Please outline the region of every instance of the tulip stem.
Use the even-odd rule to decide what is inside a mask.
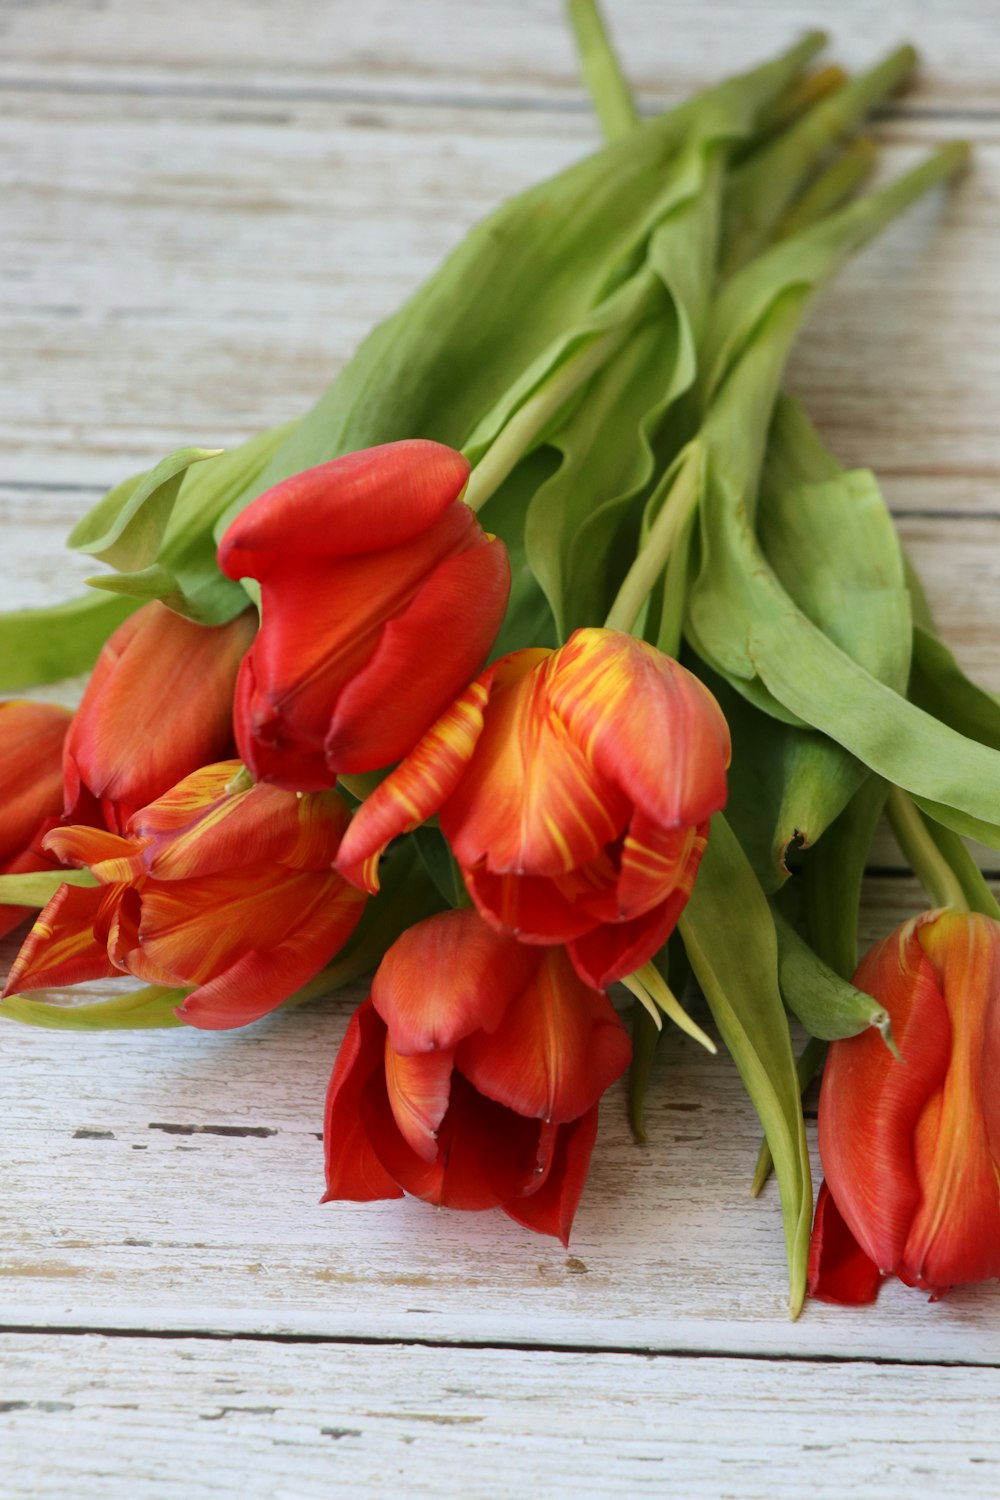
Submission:
[[[936,907],[950,907],[959,911],[969,911],[969,904],[959,879],[931,836],[919,810],[909,795],[900,788],[893,786],[889,791],[886,807],[891,827],[902,852]]]
[[[474,512],[481,509],[532,447],[540,435],[579,387],[598,371],[629,337],[636,325],[636,319],[629,317],[609,328],[573,353],[529,396],[508,421],[472,471],[463,500]]]
[[[674,473],[667,495],[621,586],[605,622],[605,628],[630,632],[638,619],[648,598],[664,570],[671,550],[698,503],[702,492],[704,448],[700,440],[694,440],[685,450]]]
[[[640,120],[631,91],[622,71],[619,60],[611,44],[606,25],[596,0],[568,0],[569,18],[575,37],[582,73],[606,140],[612,141],[634,129]]]

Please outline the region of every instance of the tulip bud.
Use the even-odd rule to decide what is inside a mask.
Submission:
[[[154,985],[195,987],[177,1014],[202,1028],[221,1029],[246,1024],[274,1009],[317,974],[347,940],[361,916],[365,899],[330,869],[349,814],[337,792],[302,797],[269,786],[232,787],[241,763],[230,761],[200,769],[129,820],[124,837],[85,825],[53,829],[43,845],[63,862],[89,868],[100,884],[95,889],[63,885],[38,917],[12,967],[6,994],[128,973]]]
[[[100,821],[119,834],[132,813],[154,801],[199,767],[219,760],[232,749],[232,697],[241,658],[254,636],[255,621],[250,610],[222,627],[203,627],[153,601],[128,618],[110,637],[99,656],[66,741],[64,764],[67,821]]]
[[[499,1206],[520,1224],[567,1240],[588,1169],[601,1095],[628,1065],[632,1048],[608,997],[582,985],[561,948],[527,948],[487,927],[471,909],[435,915],[411,928],[386,952],[367,999],[353,1017],[333,1071],[326,1113],[327,1198],[361,1201],[402,1196],[403,1191],[444,1206],[473,1210]]]
[[[58,705],[15,700],[0,701],[0,874],[21,874],[55,868],[55,861],[41,850],[39,839],[62,808],[62,748],[72,716],[69,710]],[[0,937],[5,935],[28,915],[28,908],[0,905]]]
[[[1000,1276],[1000,1097],[996,1082],[1000,1065],[1000,924],[982,915],[948,909],[917,916],[870,950],[853,981],[888,1011],[903,1061],[896,1060],[872,1032],[832,1043],[824,1074],[819,1111],[819,1145],[826,1180],[818,1204],[810,1262],[810,1290],[820,1299],[847,1302],[873,1301],[882,1277],[889,1274],[938,1296],[950,1286]]]
[[[437,443],[408,440],[354,453],[286,480],[251,503],[230,526],[219,545],[219,567],[231,578],[253,577],[261,583],[262,629],[241,670],[234,711],[238,751],[256,779],[292,789],[317,790],[333,786],[338,774],[371,771],[403,757],[481,665],[500,627],[510,587],[509,563],[503,543],[484,534],[471,510],[459,500],[470,470],[462,455]]]
[[[489,924],[527,943],[564,944],[581,979],[598,990],[641,967],[665,943],[688,899],[707,838],[709,817],[724,805],[730,736],[722,713],[708,689],[682,666],[645,643],[614,630],[580,629],[557,651],[519,650],[486,670],[362,805],[341,847],[337,868],[367,889],[375,889],[378,850],[436,812],[478,911]]]

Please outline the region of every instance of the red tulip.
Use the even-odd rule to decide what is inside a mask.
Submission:
[[[709,816],[725,804],[729,741],[727,725],[713,697],[698,679],[654,648],[623,633],[582,628],[559,651],[519,650],[486,670],[360,808],[342,844],[337,867],[365,889],[376,890],[378,854],[390,840],[436,812],[478,910],[487,922],[527,943],[564,943],[580,976],[597,990],[638,968],[660,948],[674,927],[690,893],[707,836]]]
[[[232,748],[232,698],[240,661],[254,636],[255,620],[250,610],[222,627],[210,628],[193,623],[154,601],[137,611],[116,630],[101,651],[65,744],[65,817],[71,822],[98,821],[120,834],[132,813],[154,801],[198,767],[221,760]]]
[[[290,478],[252,502],[229,527],[219,547],[219,566],[231,578],[251,577],[261,581],[262,628],[241,669],[235,709],[236,745],[255,778],[292,789],[317,790],[334,786],[337,775],[386,767],[406,754],[481,665],[500,627],[509,591],[509,564],[503,543],[483,533],[471,510],[459,500],[470,470],[462,455],[437,443],[408,440],[354,453]]]
[[[57,828],[47,835],[44,845],[65,863],[89,867],[100,883],[97,888],[62,887],[42,911],[12,967],[6,993],[130,973],[151,984],[195,987],[177,1014],[202,1028],[219,1029],[246,1024],[271,1011],[314,976],[347,940],[360,917],[365,899],[330,869],[349,814],[338,793],[299,796],[262,785],[231,791],[227,788],[242,767],[235,760],[200,769],[131,818],[124,837],[90,827]]]
[[[810,1259],[810,1290],[820,1299],[854,1303],[874,1300],[883,1276],[893,1273],[906,1283],[938,1295],[951,1286],[1000,1276],[1000,924],[980,915],[944,910],[914,918],[868,952],[853,981],[888,1010],[903,1061],[895,1060],[873,1032],[832,1043],[824,1075],[819,1112],[819,1142],[826,1180],[818,1205]]]
[[[17,700],[0,701],[0,874],[23,874],[55,868],[55,862],[42,851],[39,839],[62,810],[62,747],[72,716],[70,711],[58,705]],[[29,915],[29,908],[0,905],[0,937],[4,936]]]
[[[589,1166],[600,1096],[628,1065],[631,1050],[627,1035],[607,998],[582,985],[561,948],[527,948],[489,928],[467,908],[431,917],[408,930],[386,953],[367,999],[352,1018],[333,1071],[327,1102],[325,1132],[328,1199],[364,1201],[412,1194],[435,1204],[466,1209],[500,1207],[520,1224],[567,1240]]]

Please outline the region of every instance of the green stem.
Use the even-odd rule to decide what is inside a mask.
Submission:
[[[619,349],[634,329],[634,322],[628,318],[592,340],[571,356],[532,394],[514,414],[472,471],[464,498],[466,504],[474,511],[481,510],[570,397]]]
[[[638,124],[639,116],[632,94],[614,50],[597,0],[568,0],[569,19],[575,36],[583,77],[606,140],[612,141],[630,132]]]
[[[852,197],[874,169],[877,159],[877,147],[870,137],[859,137],[848,145],[840,156],[810,184],[787,212],[776,228],[775,238],[785,238],[801,231],[837,209]]]
[[[969,905],[960,882],[930,834],[919,811],[907,793],[895,785],[889,791],[886,807],[891,826],[904,856],[923,885],[935,907],[951,907],[959,911],[969,911]]]
[[[689,445],[672,482],[670,490],[642,546],[625,577],[605,622],[605,628],[626,631],[631,630],[664,569],[672,548],[698,502],[702,490],[703,448],[699,440],[695,440]]]

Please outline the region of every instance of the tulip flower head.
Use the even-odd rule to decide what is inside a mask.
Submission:
[[[528,948],[492,930],[470,909],[460,909],[429,918],[408,930],[387,952],[373,982],[371,995],[352,1017],[331,1078],[326,1115],[327,1199],[366,1201],[412,1194],[438,1205],[468,1209],[502,1208],[516,1222],[567,1241],[588,1169],[601,1095],[628,1065],[632,1047],[608,998],[582,985],[562,948]]]
[[[527,943],[564,944],[581,979],[598,990],[640,967],[663,945],[675,925],[692,889],[712,813],[724,806],[730,745],[726,721],[708,689],[684,668],[649,645],[613,630],[580,629],[558,651],[519,650],[487,669],[361,807],[341,847],[337,868],[368,890],[376,889],[378,854],[392,838],[436,813],[477,908],[486,923]]]
[[[387,766],[404,756],[480,667],[499,629],[510,589],[509,561],[503,543],[483,533],[472,511],[460,500],[470,469],[462,455],[438,443],[408,440],[354,453],[289,478],[251,503],[230,526],[219,545],[219,566],[232,579],[251,577],[261,582],[261,630],[241,669],[235,705],[235,730],[239,752],[256,779],[292,789],[317,790],[333,786],[338,774],[364,772]]]
[[[219,628],[198,625],[153,600],[131,616],[112,634],[100,653],[66,741],[64,760],[66,819],[70,822],[103,822],[112,832],[121,833],[132,813],[156,800],[190,773],[225,756],[232,748],[231,705],[239,664],[254,635],[255,621],[251,610]]]
[[[16,700],[0,701],[0,874],[22,874],[56,868],[56,861],[42,851],[40,839],[62,810],[62,749],[72,717],[71,711],[58,705]],[[5,935],[29,914],[26,908],[0,905],[0,937]]]
[[[815,1297],[840,1302],[870,1302],[888,1273],[937,1297],[950,1286],[1000,1276],[1000,923],[974,913],[940,910],[913,919],[871,950],[862,962],[853,982],[887,1009],[903,1061],[895,1060],[873,1031],[832,1043],[824,1074],[819,1111],[819,1144],[826,1180],[819,1199],[810,1260],[810,1289]]]
[[[129,820],[124,837],[81,825],[55,829],[46,836],[45,846],[63,862],[89,868],[100,884],[93,888],[62,886],[38,917],[11,970],[6,993],[130,973],[152,984],[194,987],[177,1014],[202,1028],[221,1029],[245,1024],[269,1013],[314,976],[346,942],[361,916],[365,899],[330,869],[349,814],[337,792],[299,796],[260,784],[245,790],[230,789],[241,763],[230,761],[202,768]]]

